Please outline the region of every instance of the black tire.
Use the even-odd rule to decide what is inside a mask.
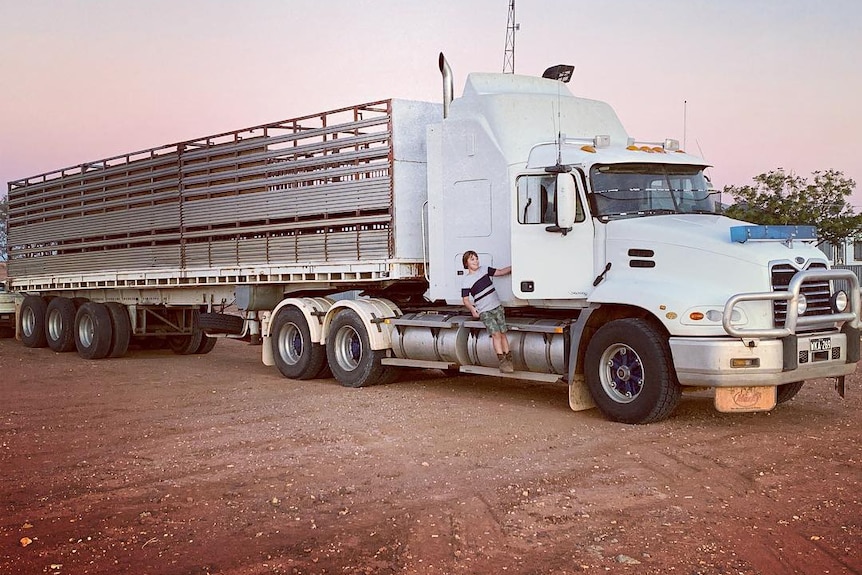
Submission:
[[[600,328],[588,344],[585,360],[585,378],[591,394],[600,411],[611,420],[631,424],[642,424],[663,420],[675,409],[681,399],[681,389],[675,373],[671,354],[667,340],[658,329],[643,319],[628,318],[613,321]]]
[[[201,343],[198,348],[194,353],[197,354],[206,354],[212,351],[216,344],[219,338],[207,336],[206,334],[202,334]]]
[[[776,404],[782,404],[789,401],[795,397],[802,388],[805,382],[803,381],[798,381],[777,386],[776,395]]]
[[[45,320],[47,308],[47,303],[42,297],[30,295],[25,297],[20,309],[19,318],[19,329],[22,341],[25,346],[31,348],[39,348],[46,347],[47,343],[45,329]]]
[[[110,312],[104,304],[89,301],[81,305],[77,312],[75,320],[75,343],[79,356],[85,359],[101,359],[107,356],[110,350],[113,339],[113,331]]]
[[[75,350],[75,321],[77,309],[73,300],[63,297],[56,297],[51,299],[47,305],[45,320],[45,336],[48,347],[57,352],[70,352]]]
[[[131,322],[127,307],[119,302],[107,302],[105,305],[109,312],[111,318],[112,330],[112,342],[107,357],[116,358],[124,356],[127,352],[129,344],[131,340]]]
[[[244,320],[242,317],[230,314],[226,314],[205,312],[200,312],[198,320],[199,328],[204,332],[216,334],[216,333],[231,334],[235,335],[243,333],[244,325]]]
[[[318,378],[326,368],[327,355],[325,347],[311,340],[310,331],[303,313],[297,307],[289,306],[279,310],[271,326],[271,345],[275,363],[281,374],[290,379],[306,380]]]
[[[167,336],[167,342],[169,347],[175,354],[184,355],[194,354],[201,345],[204,336],[203,332],[198,329],[194,329],[193,333],[188,335],[175,335]]]
[[[382,365],[381,361],[386,355],[385,350],[372,350],[364,324],[359,316],[352,310],[346,310],[337,314],[333,320],[327,337],[326,348],[328,363],[333,375],[343,386],[357,388],[371,385],[388,383],[397,378],[398,370],[389,366]]]

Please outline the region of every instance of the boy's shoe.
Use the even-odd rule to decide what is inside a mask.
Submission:
[[[513,373],[514,371],[513,365],[511,360],[505,357],[500,360],[500,365],[499,369],[501,373]]]

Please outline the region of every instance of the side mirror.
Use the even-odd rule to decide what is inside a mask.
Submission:
[[[564,236],[571,230],[575,221],[575,210],[577,189],[573,175],[570,173],[557,173],[556,190],[556,211],[557,225],[547,227],[545,231],[562,233]]]

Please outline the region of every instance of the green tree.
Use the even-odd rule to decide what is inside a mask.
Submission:
[[[847,199],[854,192],[855,182],[837,170],[816,171],[811,174],[811,180],[779,169],[753,177],[754,185],[736,186],[725,186],[724,191],[734,197],[735,203],[725,209],[725,214],[730,217],[758,224],[773,225],[815,225],[820,242],[840,245],[846,238],[855,236],[862,225],[862,215],[855,214]]]

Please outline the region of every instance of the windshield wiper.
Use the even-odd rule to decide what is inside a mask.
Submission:
[[[655,215],[674,214],[682,213],[674,209],[664,208],[653,208],[655,209],[639,210],[638,213],[642,213],[648,215]]]

